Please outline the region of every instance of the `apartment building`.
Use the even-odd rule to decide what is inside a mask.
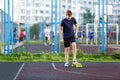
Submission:
[[[45,21],[48,23],[52,22],[51,21],[51,8],[52,8],[51,6],[52,0],[14,0],[14,21],[19,22],[25,23],[27,22],[32,24],[40,22]],[[90,9],[90,10],[92,14],[95,13],[95,5],[98,5],[98,0],[58,0],[59,2],[59,13],[58,18],[59,16],[61,21],[65,16],[65,13],[67,9],[71,9],[73,13],[73,15],[77,20],[79,25],[83,23],[83,14],[84,14],[86,9]],[[112,5],[113,7],[113,15],[110,15],[109,17],[109,21],[110,23],[114,23],[118,21],[118,17],[116,16],[120,15],[120,0],[108,0],[108,4],[108,5]],[[0,1],[0,8],[4,9],[3,6],[4,8],[3,2],[5,1],[1,0]],[[106,3],[107,0],[105,0],[105,5]],[[54,3],[55,0],[53,0]],[[101,0],[99,1],[103,2]]]

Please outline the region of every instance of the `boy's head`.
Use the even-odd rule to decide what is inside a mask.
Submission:
[[[67,19],[70,20],[72,16],[72,11],[71,10],[67,10],[66,13]]]
[[[92,32],[92,28],[90,28],[90,32]]]

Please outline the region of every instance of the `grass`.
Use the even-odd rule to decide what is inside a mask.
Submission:
[[[64,62],[65,58],[64,60],[64,53],[55,54],[51,53],[43,53],[33,54],[27,53],[23,51],[24,52],[20,52],[9,54],[11,55],[6,55],[0,54],[0,62]],[[77,54],[77,60],[80,62],[120,62],[120,58],[119,57],[117,58],[113,57],[113,55],[108,55],[104,54],[104,55],[99,53],[95,54],[86,54],[80,51],[78,51]],[[73,58],[71,57],[73,56],[71,52],[69,55],[69,60],[71,63]],[[117,54],[119,55],[118,52]]]
[[[23,43],[25,44],[34,45],[39,44],[43,44],[45,42],[35,41],[31,41]]]

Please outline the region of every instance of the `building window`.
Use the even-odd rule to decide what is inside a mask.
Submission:
[[[30,3],[26,3],[26,6],[29,7],[30,5]]]
[[[68,0],[68,3],[71,3],[71,0]]]
[[[38,7],[39,7],[39,3],[36,3],[35,6]]]
[[[24,6],[25,6],[25,2],[21,2],[21,5]]]
[[[46,7],[49,7],[49,4],[46,4]]]
[[[46,17],[46,20],[49,20],[49,17]]]
[[[43,14],[43,11],[40,11],[41,14]]]
[[[43,21],[43,17],[39,17],[39,20],[42,21]]]
[[[89,5],[91,5],[91,2],[89,2]]]
[[[65,9],[65,5],[61,5],[63,6],[61,7]]]
[[[71,9],[71,6],[68,6],[68,9]]]
[[[35,10],[35,13],[38,14],[38,10]]]
[[[35,21],[38,21],[38,16],[35,16]]]
[[[46,11],[46,14],[49,14],[49,11]]]
[[[25,14],[25,10],[23,9],[21,9],[21,13],[24,14]]]
[[[27,9],[27,15],[31,14],[30,13],[29,9],[28,11]]]
[[[63,3],[65,3],[65,0],[62,0]]]
[[[86,1],[84,1],[84,5],[86,5]]]
[[[21,20],[25,20],[25,16],[21,16]]]
[[[40,7],[43,7],[45,5],[43,4],[39,4]]]

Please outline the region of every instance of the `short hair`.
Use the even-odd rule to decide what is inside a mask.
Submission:
[[[67,10],[66,13],[66,15],[71,16],[72,16],[72,11],[71,10]]]

